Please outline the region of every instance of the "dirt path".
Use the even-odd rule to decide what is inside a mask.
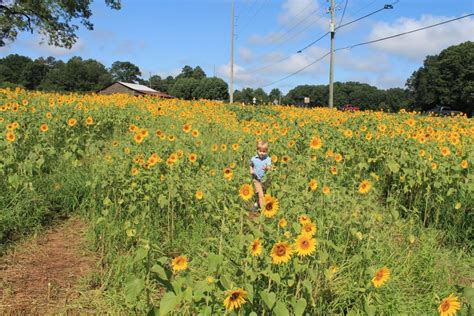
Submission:
[[[37,315],[54,314],[60,311],[64,312],[68,310],[69,301],[78,296],[78,283],[82,277],[92,273],[96,265],[97,258],[86,249],[86,241],[85,236],[86,226],[81,219],[73,217],[52,228],[42,236],[22,243],[15,247],[13,251],[0,259],[0,315]]]

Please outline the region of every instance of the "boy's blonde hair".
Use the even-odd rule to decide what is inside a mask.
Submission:
[[[257,141],[257,149],[268,149],[268,142],[264,141]]]

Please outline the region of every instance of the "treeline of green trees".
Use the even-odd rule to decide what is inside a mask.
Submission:
[[[0,87],[15,87],[19,85],[31,90],[91,92],[101,89],[115,81],[120,81],[144,84],[154,89],[182,99],[208,99],[229,101],[228,84],[220,78],[210,77],[198,66],[194,68],[187,64],[176,77],[170,76],[163,78],[157,75],[152,76],[147,80],[142,79],[139,67],[130,62],[115,61],[109,69],[96,60],[90,59],[84,60],[80,57],[73,57],[66,62],[50,57],[33,60],[28,57],[13,54],[0,59]],[[334,86],[334,104],[338,106],[348,104],[352,104],[364,109],[381,109],[395,112],[402,108],[425,111],[436,106],[449,106],[454,109],[472,115],[474,108],[474,42],[468,42],[446,48],[439,55],[427,56],[422,66],[409,77],[406,84],[407,89],[395,88],[384,90],[360,82],[336,82]],[[325,106],[328,102],[328,85],[300,85],[290,90],[285,96],[279,89],[273,89],[268,94],[262,89],[245,88],[234,92],[234,102],[262,104],[273,103],[306,106]],[[309,104],[304,103],[305,96],[309,98]]]

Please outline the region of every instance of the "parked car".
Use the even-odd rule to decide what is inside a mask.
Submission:
[[[452,108],[445,106],[438,106],[434,108],[429,110],[426,112],[428,115],[441,116],[451,116],[463,114],[461,113],[463,112],[454,110]]]
[[[361,109],[358,107],[350,104],[346,104],[346,105],[338,107],[339,110],[342,111],[358,111]]]

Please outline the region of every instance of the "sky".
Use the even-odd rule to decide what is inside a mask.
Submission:
[[[186,64],[192,67],[200,66],[209,77],[216,76],[230,83],[232,11],[232,0],[122,0],[122,10],[116,11],[106,6],[104,0],[95,0],[92,5],[94,30],[90,31],[80,26],[77,43],[69,50],[47,45],[40,34],[21,33],[15,41],[0,49],[0,58],[12,54],[18,54],[34,58],[51,56],[66,61],[73,56],[98,60],[109,68],[114,61],[129,61],[138,66],[145,80],[154,75],[165,77],[178,75]],[[235,0],[234,39],[234,89],[262,87],[266,92],[276,87],[285,93],[298,85],[310,85],[325,84],[329,82],[329,56],[321,58],[330,51],[330,37],[326,36],[300,53],[297,52],[329,31],[330,16],[327,12],[331,4],[326,0]],[[357,81],[376,86],[381,89],[403,87],[412,73],[421,67],[426,56],[439,54],[445,48],[468,41],[474,41],[474,15],[460,20],[422,31],[367,45],[337,51],[334,56],[334,81]],[[334,44],[335,49],[341,48],[409,31],[465,15],[474,12],[474,0],[335,0],[335,26],[345,24],[383,8],[385,4],[391,4],[394,9],[385,9],[359,21],[336,30]]]

